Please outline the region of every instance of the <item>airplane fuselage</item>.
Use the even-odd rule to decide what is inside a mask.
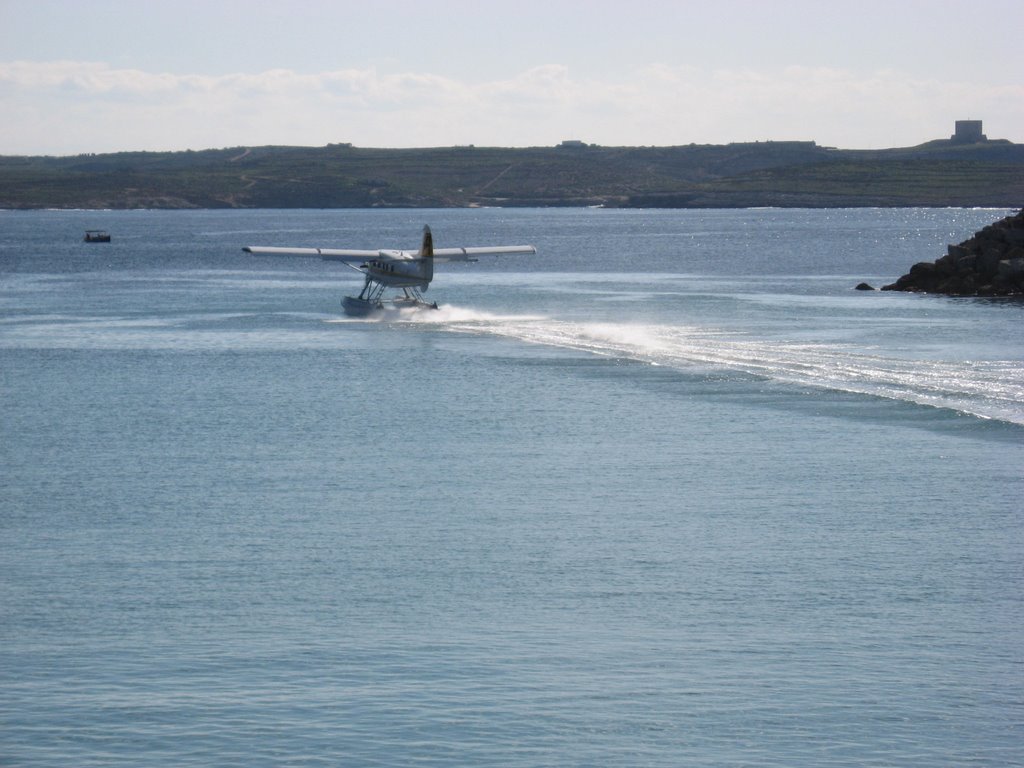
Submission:
[[[371,279],[387,286],[400,288],[413,287],[425,290],[432,279],[432,269],[420,259],[394,260],[382,261],[372,260],[360,265],[359,269]]]

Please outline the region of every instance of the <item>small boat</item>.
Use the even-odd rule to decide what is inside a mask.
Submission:
[[[87,230],[84,238],[84,242],[111,242],[111,238],[110,234],[102,230]]]

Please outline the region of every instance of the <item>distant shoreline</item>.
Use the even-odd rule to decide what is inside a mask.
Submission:
[[[246,147],[176,152],[129,152],[61,157],[0,156],[0,209],[200,209],[572,207],[713,209],[717,208],[847,208],[974,207],[1019,208],[1024,202],[1024,145],[1001,140],[965,143],[942,139],[915,147],[878,150],[841,150],[806,141],[660,147],[605,147],[575,143],[553,147],[514,148],[454,147],[415,149],[366,149],[338,143],[316,148],[278,146]]]

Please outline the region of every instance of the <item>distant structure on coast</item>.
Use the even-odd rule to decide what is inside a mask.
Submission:
[[[987,137],[983,134],[983,121],[979,120],[959,120],[955,122],[955,132],[950,138],[951,142],[959,144],[973,144],[987,141]]]
[[[983,131],[983,120],[955,120],[955,133],[947,139],[937,139],[927,143],[932,146],[969,145],[988,143],[1000,144],[1009,143],[1004,140],[995,140],[991,143]],[[813,141],[775,141],[769,140],[765,142],[757,142],[735,143],[731,146],[773,145],[777,147],[799,148],[799,147],[816,149],[818,145]],[[565,139],[555,146],[560,149],[579,150],[599,146],[590,144],[578,139]],[[824,149],[836,149],[833,147],[824,147]]]

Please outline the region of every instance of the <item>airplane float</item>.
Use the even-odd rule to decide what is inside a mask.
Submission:
[[[436,302],[428,303],[423,296],[433,278],[434,264],[444,262],[475,262],[480,255],[535,254],[537,249],[529,245],[469,247],[434,249],[432,236],[429,226],[425,226],[419,251],[393,250],[360,250],[255,246],[245,246],[242,250],[250,254],[285,255],[316,257],[330,261],[339,261],[364,275],[363,290],[356,296],[344,296],[342,306],[346,314],[353,317],[365,317],[384,310],[383,294],[387,288],[399,288],[403,292],[391,302],[397,307],[410,307],[437,308]]]

